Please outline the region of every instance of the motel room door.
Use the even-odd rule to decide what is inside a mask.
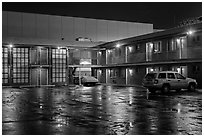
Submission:
[[[35,48],[31,48],[30,53],[31,51],[31,63],[30,61],[31,65],[31,85],[41,86],[42,85],[48,85],[48,69],[49,71],[48,62],[48,48],[44,48],[34,47]]]
[[[153,43],[149,42],[150,43],[146,43],[146,61],[152,61],[152,57],[153,47]]]

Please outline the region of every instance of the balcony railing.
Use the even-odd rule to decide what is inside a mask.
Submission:
[[[195,46],[193,47],[189,47],[186,49],[179,49],[172,51],[163,51],[160,53],[142,53],[130,54],[116,57],[112,56],[110,57],[108,56],[106,60],[108,62],[106,63],[105,64],[105,59],[98,59],[97,65],[105,65],[129,63],[147,62],[162,61],[169,61],[183,59],[202,59],[202,47],[200,46],[195,47]]]

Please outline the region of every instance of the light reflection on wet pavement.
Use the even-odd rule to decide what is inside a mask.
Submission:
[[[116,87],[99,85],[95,87],[81,87],[72,90],[67,87],[51,88],[25,88],[21,89],[9,88],[4,88],[2,95],[2,135],[22,134],[33,135],[35,134],[42,135],[46,134],[59,135],[67,134],[72,135],[109,135],[149,135],[153,134],[160,135],[202,135],[202,94],[199,92],[191,92],[185,91],[168,93],[163,95],[158,93],[154,95],[150,94],[147,98],[145,89],[132,87]]]

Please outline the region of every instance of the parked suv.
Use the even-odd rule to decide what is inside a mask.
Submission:
[[[155,93],[154,92],[157,90],[161,90],[163,92],[169,92],[171,90],[175,90],[180,91],[182,89],[187,89],[191,91],[195,91],[197,84],[196,80],[195,80],[191,78],[187,78],[180,74],[176,72],[172,71],[161,71],[159,72],[151,72],[145,75],[143,82],[143,86],[147,88],[148,88],[149,92]]]

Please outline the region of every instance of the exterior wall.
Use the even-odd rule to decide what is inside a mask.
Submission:
[[[146,59],[146,55],[145,50],[146,52],[146,47],[145,43],[134,43],[126,46],[127,54],[127,63],[133,63],[144,62]]]
[[[107,51],[106,55],[107,57],[106,61],[107,63],[105,64],[116,64],[121,63],[119,64],[124,63],[125,63],[126,54],[125,51],[125,47],[123,46],[120,47],[108,50]]]
[[[98,51],[96,52],[97,56],[97,60],[98,59],[96,64],[99,65],[106,65],[106,50],[100,50],[102,51]]]
[[[190,77],[196,79],[196,80],[198,84],[198,88],[202,88],[202,63],[192,63],[187,65],[188,69],[188,77]]]
[[[122,85],[126,84],[126,69],[124,68],[109,68],[107,69],[106,70],[106,83],[115,84],[124,84]],[[103,76],[105,76],[104,74]]]
[[[18,39],[19,42],[21,42],[25,39],[31,39],[27,42],[35,41],[36,44],[40,44],[38,40],[44,40],[45,43],[50,43],[50,40],[55,41],[56,43],[70,42],[76,41],[76,37],[77,38],[81,37],[91,39],[92,42],[107,42],[120,39],[149,33],[153,32],[153,24],[141,23],[133,23],[117,21],[101,20],[96,19],[80,18],[73,17],[57,16],[51,15],[37,14],[17,12],[3,11],[2,14],[2,25],[3,31],[2,29],[3,42],[6,43],[10,40]]]
[[[106,69],[102,68],[104,69],[98,69],[100,70],[96,69],[97,73],[97,76],[96,77],[99,81],[99,83],[106,83]]]
[[[198,32],[192,34],[194,35],[189,36],[188,39],[187,44],[188,42],[188,49],[187,54],[188,58],[197,59],[198,59],[202,57],[202,31]]]
[[[138,66],[134,67],[130,67],[132,68],[128,67],[127,70],[127,84],[130,85],[142,85],[142,81],[146,73],[146,67],[142,66]]]

